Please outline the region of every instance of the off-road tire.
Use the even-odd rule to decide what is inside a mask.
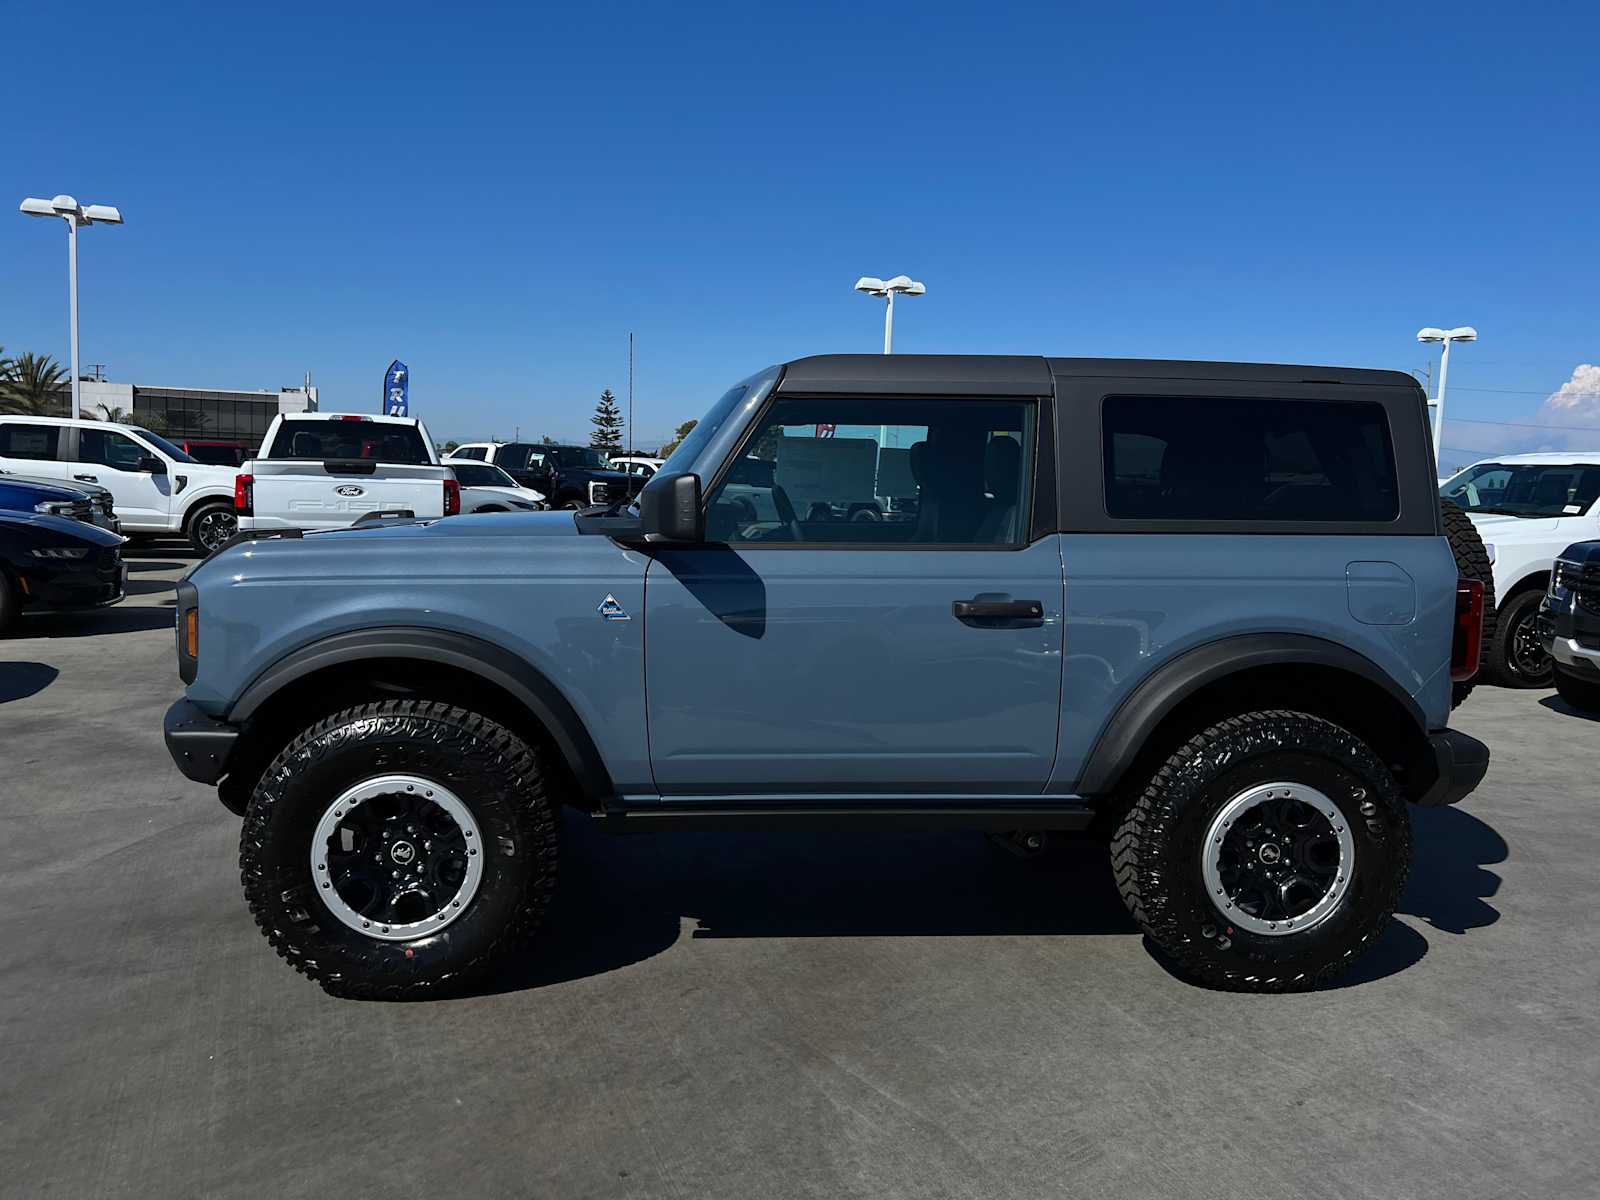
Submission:
[[[19,606],[17,591],[4,569],[0,569],[0,635],[4,634],[16,617]]]
[[[203,534],[203,530],[209,531],[208,518],[215,518],[220,521],[231,520],[232,531],[228,536],[237,531],[237,518],[232,502],[216,501],[200,504],[188,517],[185,527],[185,535],[193,549],[202,556],[208,556],[220,547],[228,538],[209,544]]]
[[[1514,642],[1518,627],[1536,613],[1543,597],[1543,590],[1536,587],[1513,593],[1498,614],[1495,635],[1492,641],[1486,637],[1483,654],[1484,672],[1491,681],[1506,687],[1525,689],[1548,689],[1554,684],[1554,663],[1548,654],[1541,654],[1541,668],[1537,670],[1523,669],[1514,655]]]
[[[1585,712],[1600,712],[1600,681],[1582,677],[1566,670],[1557,664],[1554,671],[1554,681],[1557,692],[1562,699],[1573,707]]]
[[[1484,608],[1482,637],[1483,657],[1486,662],[1496,623],[1496,600],[1493,573],[1486,546],[1467,513],[1453,501],[1440,499],[1443,527],[1456,561],[1458,573],[1463,577],[1481,582],[1484,588]],[[1452,684],[1452,708],[1459,706],[1471,692],[1476,682],[1475,678]]]
[[[1253,712],[1223,720],[1189,739],[1158,768],[1122,820],[1112,840],[1112,866],[1124,903],[1151,941],[1188,979],[1220,989],[1254,992],[1300,991],[1323,985],[1350,966],[1383,933],[1404,886],[1410,865],[1411,833],[1405,801],[1387,767],[1363,742],[1341,727],[1311,714],[1280,710]],[[1355,848],[1353,870],[1347,890],[1326,917],[1302,932],[1270,937],[1233,926],[1207,893],[1202,874],[1201,844],[1210,821],[1232,797],[1253,786],[1275,781],[1307,783],[1331,799],[1348,821]]]
[[[369,999],[417,999],[439,994],[471,981],[505,953],[526,942],[540,926],[555,889],[559,829],[540,751],[501,725],[466,709],[435,701],[389,700],[348,708],[320,720],[293,739],[268,766],[253,791],[241,832],[241,879],[254,920],[281,957],[333,995]],[[413,774],[445,784],[470,811],[481,832],[485,859],[481,882],[462,913],[444,928],[412,941],[382,941],[367,937],[338,920],[321,901],[309,860],[312,835],[327,806],[348,788],[365,779],[392,773]]]

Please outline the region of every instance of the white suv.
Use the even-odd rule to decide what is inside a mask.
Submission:
[[[136,426],[82,419],[0,415],[0,470],[59,480],[69,485],[78,482],[97,484],[110,490],[124,534],[177,534],[187,537],[196,550],[206,555],[232,537],[238,527],[233,504],[235,468],[201,464],[166,439]]]
[[[1573,543],[1600,538],[1600,451],[1509,455],[1476,463],[1443,482],[1440,494],[1466,510],[1485,543],[1493,569],[1498,614],[1492,643],[1484,648],[1483,664],[1490,679],[1514,687],[1552,687],[1554,667],[1537,634],[1535,620],[1556,556]]]

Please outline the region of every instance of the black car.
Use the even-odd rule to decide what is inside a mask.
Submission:
[[[1600,711],[1600,541],[1587,541],[1568,546],[1554,562],[1548,589],[1536,617],[1536,628],[1544,648],[1553,660],[1556,688],[1561,697],[1575,707],[1591,712]]]
[[[114,512],[113,497],[110,490],[93,483],[74,482],[69,485],[60,480],[20,475],[0,470],[0,510],[6,509],[49,514],[89,522],[113,533],[120,533],[120,523]]]
[[[47,514],[0,509],[0,632],[25,608],[76,609],[99,607],[120,602],[125,595],[126,567],[120,554],[124,538],[88,523]]]
[[[497,447],[493,461],[524,486],[542,492],[550,508],[582,508],[591,505],[616,503],[636,496],[646,480],[611,468],[603,450],[590,447],[524,443],[510,443]]]

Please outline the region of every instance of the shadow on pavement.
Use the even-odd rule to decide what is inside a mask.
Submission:
[[[0,703],[24,699],[39,693],[51,684],[59,675],[58,669],[42,663],[23,661],[0,662]]]
[[[525,958],[513,960],[465,994],[478,995],[517,991],[609,972],[648,959],[676,944],[686,927],[693,938],[1093,935],[1137,936],[1138,931],[1115,889],[1104,844],[1091,840],[1065,840],[1042,857],[1018,862],[976,833],[725,834],[688,833],[609,836],[586,818],[570,813],[563,829],[562,878],[543,935]],[[1494,923],[1501,914],[1486,902],[1501,882],[1486,866],[1506,860],[1507,844],[1489,825],[1459,808],[1414,809],[1415,862],[1398,910],[1456,935]],[[1334,987],[1356,986],[1404,971],[1428,954],[1428,939],[1401,921],[1391,921],[1377,943]]]
[[[1561,715],[1587,721],[1600,722],[1600,712],[1591,712],[1580,709],[1572,705],[1558,695],[1553,694],[1540,699],[1539,704],[1548,709]]]
[[[167,570],[176,570],[184,568],[188,563],[180,561],[157,561],[134,558],[125,553],[124,556],[128,563],[130,574],[144,573]]]
[[[170,607],[123,606],[78,613],[73,612],[24,614],[13,628],[13,637],[81,637],[172,628],[174,618]]]

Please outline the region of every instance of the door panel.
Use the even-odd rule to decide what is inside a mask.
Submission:
[[[984,796],[1041,792],[1052,770],[1058,733],[1063,585],[1059,537],[1049,536],[1018,550],[705,546],[656,552],[646,576],[646,681],[652,766],[658,788],[664,795],[859,792]],[[1041,615],[994,615],[985,607],[959,620],[953,602],[1038,600]]]
[[[67,464],[67,483],[77,480],[95,483],[112,490],[115,510],[123,525],[132,530],[167,530],[171,510],[173,485],[171,475],[156,475],[136,469],[140,457],[155,457],[151,450],[116,430],[79,427],[75,429],[77,448],[65,450],[73,456]]]

